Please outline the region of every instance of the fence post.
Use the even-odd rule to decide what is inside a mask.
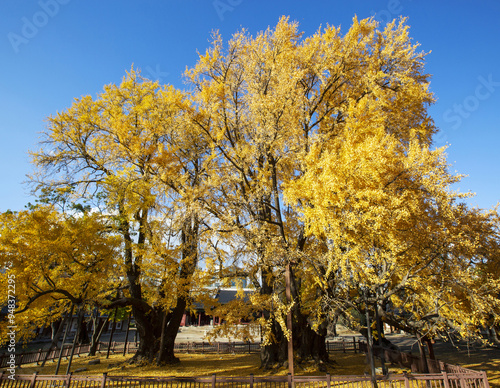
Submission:
[[[107,374],[108,373],[104,372],[102,377],[101,388],[105,388],[107,376]]]
[[[30,384],[30,388],[34,388],[35,386],[36,379],[38,372],[34,372],[32,377],[31,380]]]
[[[406,372],[407,371],[403,372],[404,381],[405,385],[405,388],[410,388],[410,385],[408,376]]]
[[[70,387],[70,383],[72,375],[72,372],[69,372],[67,375],[66,379],[65,386],[68,388]]]
[[[488,380],[486,371],[481,371],[481,373],[483,377],[484,388],[490,388],[490,386]]]
[[[460,374],[460,384],[461,388],[468,388],[468,386],[463,376],[463,374]]]
[[[443,371],[442,374],[444,386],[446,388],[450,388],[450,386],[447,372]]]
[[[342,342],[343,346],[343,353],[346,353],[345,339],[343,338]]]
[[[40,348],[37,355],[36,364],[39,365],[39,361],[41,356],[42,348]]]
[[[22,364],[24,354],[22,353],[21,352],[19,359],[18,366],[21,366]]]
[[[211,385],[212,388],[215,388],[216,382],[216,374],[212,374]]]
[[[288,388],[292,388],[292,376],[289,372],[287,376]]]
[[[250,374],[250,388],[253,388],[254,382],[254,375],[252,374]]]
[[[353,341],[354,353],[357,353],[356,344],[356,337],[353,336]]]
[[[327,384],[327,388],[330,388],[331,386],[331,376],[328,372],[326,376]]]

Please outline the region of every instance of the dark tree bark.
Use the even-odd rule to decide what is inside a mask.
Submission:
[[[138,263],[141,257],[134,257],[133,244],[133,240],[131,234],[131,226],[124,209],[124,205],[120,202],[119,207],[119,213],[121,217],[120,230],[124,240],[124,260],[126,268],[126,274],[131,298],[121,305],[131,305],[133,314],[135,318],[137,330],[140,337],[139,347],[131,362],[135,362],[140,363],[145,362],[152,363],[158,350],[159,346],[157,338],[159,338],[160,327],[158,315],[143,299],[141,283],[140,284],[141,269]],[[146,241],[146,230],[147,210],[142,209],[138,212],[136,217],[139,222],[139,231],[137,239],[137,243],[140,245]]]
[[[78,330],[78,335],[77,344],[81,345],[84,344],[88,344],[90,343],[88,329],[87,324],[87,320],[86,322],[85,317],[83,317],[81,321],[80,326]]]
[[[312,329],[309,318],[301,313],[301,306],[299,292],[301,285],[301,279],[297,278],[295,273],[294,266],[291,266],[291,290],[295,304],[293,309],[294,319],[294,346],[296,350],[296,355],[299,363],[310,360],[314,360],[318,365],[319,370],[325,373],[326,369],[325,364],[330,362],[329,355],[326,348],[327,324],[326,320],[320,325],[316,331]],[[305,242],[305,238],[301,235],[298,240],[297,246],[299,250],[303,249]]]
[[[165,317],[165,325],[163,325],[163,341],[162,346],[159,350],[158,364],[169,364],[178,363],[179,359],[175,356],[174,351],[175,341],[182,319],[184,313],[188,304],[187,293],[182,292],[178,294],[176,307]],[[198,261],[198,242],[199,222],[194,216],[186,222],[181,232],[182,252],[181,265],[179,278],[188,286],[191,282],[191,278],[195,271]]]
[[[260,367],[263,369],[271,369],[277,366],[281,366],[287,358],[286,338],[285,338],[281,328],[277,322],[273,321],[271,325],[272,336],[275,341],[262,346],[261,347],[260,355],[261,363]],[[260,293],[264,295],[272,295],[274,281],[271,275],[271,271],[264,267],[261,274],[261,285]],[[271,311],[264,309],[262,313],[266,321],[271,321]]]

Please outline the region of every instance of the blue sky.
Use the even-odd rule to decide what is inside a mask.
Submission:
[[[0,5],[0,154],[0,210],[22,210],[28,201],[34,201],[23,182],[32,170],[27,151],[38,148],[39,134],[45,128],[44,118],[70,106],[74,98],[89,94],[95,96],[105,84],[118,83],[133,63],[147,77],[183,89],[182,72],[196,63],[198,52],[204,52],[208,45],[211,31],[218,29],[226,40],[243,27],[253,34],[276,24],[283,14],[298,22],[305,35],[313,34],[321,25],[340,25],[346,32],[354,15],[363,18],[373,16],[382,23],[402,15],[408,17],[412,36],[425,52],[432,51],[427,58],[427,70],[432,76],[431,88],[438,100],[430,112],[441,131],[435,142],[436,147],[449,144],[448,157],[452,170],[469,175],[458,186],[459,190],[476,192],[476,197],[468,202],[483,208],[489,208],[500,202],[500,151],[500,5],[499,1],[380,0],[365,1],[267,0],[100,0],[1,0]]]

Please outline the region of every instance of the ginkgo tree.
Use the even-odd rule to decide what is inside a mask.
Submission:
[[[489,311],[498,314],[498,284],[495,272],[485,269],[499,260],[498,215],[496,211],[484,212],[467,208],[461,201],[466,195],[453,192],[449,187],[461,178],[449,173],[443,149],[430,150],[428,145],[416,138],[405,141],[387,131],[384,125],[384,113],[379,110],[377,102],[361,101],[351,107],[341,139],[314,145],[306,160],[307,168],[305,174],[288,185],[285,194],[290,202],[301,205],[300,209],[308,234],[324,241],[330,249],[318,263],[326,271],[323,283],[325,301],[347,312],[349,308],[366,309],[366,302],[379,308],[378,313],[390,324],[410,332],[431,336],[453,331],[465,336],[480,332]],[[367,300],[363,292],[368,292]]]
[[[30,340],[38,329],[60,319],[71,310],[83,312],[87,309],[102,305],[111,296],[119,282],[117,269],[120,241],[110,230],[107,220],[98,214],[64,214],[49,206],[37,206],[32,209],[18,212],[5,212],[0,215],[0,267],[7,269],[0,274],[0,286],[7,291],[10,278],[15,280],[15,293],[16,303],[14,325],[9,319],[1,322],[0,330],[4,335],[10,326],[16,326],[18,339]],[[0,305],[6,305],[8,300],[0,300]],[[9,294],[4,292],[3,299]]]
[[[221,235],[229,241],[243,241],[247,249],[246,269],[251,276],[259,275],[260,303],[264,312],[262,319],[270,344],[263,347],[262,362],[265,367],[286,360],[283,343],[290,334],[284,323],[284,314],[293,309],[293,340],[299,359],[312,357],[318,360],[329,361],[324,347],[326,316],[320,301],[326,291],[321,285],[334,273],[331,266],[319,265],[318,260],[331,254],[333,248],[345,249],[334,245],[323,235],[317,236],[309,229],[317,214],[305,219],[303,209],[317,208],[309,203],[307,186],[314,183],[316,158],[322,154],[335,156],[342,144],[347,148],[360,142],[364,135],[357,128],[377,128],[381,136],[372,136],[373,148],[365,147],[361,152],[371,153],[378,147],[390,154],[408,144],[429,145],[436,129],[426,110],[433,100],[424,66],[425,54],[417,51],[418,45],[411,42],[405,20],[390,23],[381,31],[372,19],[355,20],[344,36],[338,28],[329,26],[304,39],[296,24],[283,17],[274,29],[270,28],[254,37],[243,31],[235,34],[225,48],[221,36],[215,34],[212,46],[186,74],[194,88],[193,99],[195,108],[192,121],[205,137],[212,151],[210,160],[219,166],[216,170],[206,169],[215,183],[207,200],[209,210],[220,223]],[[292,304],[284,300],[284,270],[287,264],[292,268]],[[325,172],[325,180],[342,180],[340,173],[333,166]],[[345,212],[339,215],[339,223],[346,226],[349,217],[356,216]],[[384,155],[369,154],[375,163],[384,164]],[[393,137],[395,144],[376,143],[384,140],[383,134]],[[345,160],[357,157],[354,151],[346,150]],[[339,197],[348,196],[339,185]],[[289,207],[282,204],[286,196]],[[396,177],[387,175],[387,182]]]
[[[241,318],[257,320],[263,328],[262,366],[269,367],[287,361],[286,342],[292,337],[296,359],[329,362],[325,344],[329,313],[375,310],[385,320],[422,334],[439,334],[451,329],[465,335],[485,324],[498,324],[498,213],[470,209],[461,203],[464,197],[449,188],[461,178],[449,173],[443,148],[432,150],[432,138],[437,130],[427,110],[434,100],[425,71],[425,56],[411,40],[405,19],[389,23],[381,30],[374,19],[354,20],[347,32],[329,25],[307,38],[300,34],[298,24],[283,17],[275,27],[252,36],[245,30],[236,33],[226,45],[216,32],[211,46],[185,74],[190,90],[185,92],[144,79],[133,68],[119,85],[108,85],[95,99],[89,96],[77,99],[69,109],[50,117],[41,150],[31,153],[39,172],[32,177],[40,189],[72,187],[73,197],[90,201],[107,216],[115,234],[120,237],[120,271],[126,283],[126,292],[107,306],[131,306],[141,340],[136,359],[175,363],[174,342],[182,315],[196,297],[215,307],[204,286],[215,276],[248,276],[257,290],[252,297],[233,302],[237,312],[229,306],[213,309],[230,325]],[[285,268],[290,269],[290,296],[285,295]],[[238,271],[225,271],[223,267],[234,266]]]
[[[131,306],[141,341],[135,356],[136,360],[156,361],[160,363],[178,361],[173,352],[174,342],[183,314],[190,300],[189,289],[201,283],[193,280],[197,275],[198,250],[201,218],[195,202],[203,179],[200,163],[205,151],[202,143],[196,142],[197,138],[189,132],[190,125],[182,117],[190,105],[183,93],[170,86],[161,86],[140,76],[139,72],[132,69],[119,85],[110,84],[95,98],[86,96],[76,100],[70,108],[49,118],[42,149],[32,153],[34,164],[40,168],[32,179],[39,187],[72,185],[77,198],[98,199],[97,204],[114,222],[115,232],[121,236],[122,247],[120,271],[126,282],[126,293],[107,307]]]

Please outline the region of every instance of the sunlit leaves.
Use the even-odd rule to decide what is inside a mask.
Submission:
[[[29,337],[35,334],[32,330],[59,319],[71,304],[90,307],[103,304],[119,282],[117,267],[119,263],[119,239],[110,232],[110,225],[100,215],[87,213],[72,215],[59,213],[50,205],[16,213],[5,213],[0,216],[0,267],[8,269],[0,274],[1,288],[6,290],[9,276],[15,275],[16,297],[17,304],[15,321],[21,336]],[[1,299],[0,305],[4,305],[7,300]],[[6,298],[8,293],[4,293],[0,298]]]

